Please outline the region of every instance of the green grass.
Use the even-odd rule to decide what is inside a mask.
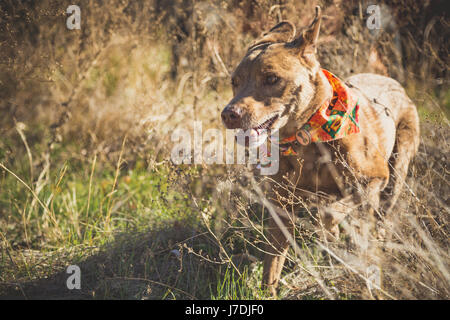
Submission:
[[[233,268],[226,268],[224,275],[220,274],[215,288],[211,288],[211,298],[214,300],[246,300],[265,299],[270,297],[269,293],[262,289],[259,284],[259,279],[262,274],[262,265],[260,262],[252,273],[245,267],[240,276]]]
[[[179,179],[186,175],[195,176],[197,168],[173,168],[165,164],[150,169],[142,159],[130,165],[123,159],[115,163],[101,162],[93,155],[80,160],[75,157],[66,157],[68,153],[77,151],[77,145],[61,145],[53,151],[53,163],[48,167],[40,166],[41,172],[30,171],[28,155],[24,152],[12,162],[7,156],[6,148],[2,148],[0,176],[0,230],[1,234],[0,275],[0,296],[8,297],[69,298],[75,294],[77,298],[118,299],[177,299],[181,298],[228,299],[252,299],[264,297],[257,289],[261,276],[259,271],[257,278],[246,271],[240,276],[235,274],[230,263],[212,264],[194,254],[188,253],[187,247],[207,257],[217,257],[219,250],[216,242],[210,238],[201,218],[200,211],[213,211],[211,202],[203,191],[206,200],[193,203],[192,197],[179,187]],[[65,287],[66,269],[71,264],[78,264],[82,271],[82,290],[74,294]]]
[[[159,168],[159,172],[138,168],[116,171],[113,167],[96,168],[94,162],[82,167],[78,164],[68,161],[50,172],[48,180],[37,188],[33,187],[36,198],[19,179],[28,184],[25,167],[15,178],[12,174],[4,172],[2,176],[0,200],[3,210],[8,211],[6,223],[16,226],[12,231],[4,230],[12,245],[25,245],[18,239],[24,239],[27,245],[33,245],[36,241],[29,235],[34,234],[38,237],[43,237],[43,241],[48,245],[58,246],[62,243],[69,245],[92,244],[108,237],[108,230],[123,230],[131,228],[139,229],[174,219],[193,222],[192,210],[187,206],[187,197],[169,187],[170,179],[166,168]],[[37,197],[42,204],[36,202]]]

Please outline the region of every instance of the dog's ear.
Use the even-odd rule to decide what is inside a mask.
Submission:
[[[295,26],[290,22],[286,21],[282,21],[276,25],[267,32],[263,34],[261,38],[257,39],[250,47],[249,50],[255,47],[263,44],[278,43],[289,42],[293,40],[295,36],[296,30]]]
[[[291,47],[298,48],[301,55],[307,55],[316,53],[317,42],[319,35],[322,16],[321,9],[319,6],[316,6],[316,14],[314,19],[310,26],[305,30],[304,30],[300,36],[287,45]]]

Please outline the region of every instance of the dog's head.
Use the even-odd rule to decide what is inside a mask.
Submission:
[[[317,79],[320,69],[315,53],[321,20],[321,13],[320,8],[316,6],[316,17],[310,26],[297,37],[294,24],[285,21],[278,24],[252,44],[245,56],[232,74],[232,84],[234,97],[224,109],[221,115],[224,125],[229,129],[252,129],[258,133],[263,130],[270,130],[275,131],[285,126],[292,118],[301,117],[307,112],[317,93]]]

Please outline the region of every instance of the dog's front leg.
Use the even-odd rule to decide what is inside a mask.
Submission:
[[[349,213],[360,204],[360,199],[352,195],[350,195],[345,198],[339,200],[319,209],[319,215],[322,226],[322,230],[319,231],[320,234],[323,234],[323,238],[325,238],[329,241],[335,241],[339,239],[340,232],[339,231],[339,223],[342,222]]]
[[[273,218],[270,218],[268,223],[267,234],[268,243],[266,245],[266,252],[264,260],[263,273],[263,286],[267,288],[272,295],[276,297],[276,290],[281,274],[289,246],[289,241],[285,236]],[[287,232],[293,235],[294,226],[292,222],[287,220],[282,220]]]
[[[360,207],[359,212],[363,215],[363,219],[372,218],[379,209],[380,197],[380,192],[386,183],[386,179],[380,178],[373,178],[366,185],[362,194],[356,192],[344,198],[334,202],[320,209],[320,217],[325,233],[326,238],[330,241],[334,241],[339,239],[339,224],[356,208]]]

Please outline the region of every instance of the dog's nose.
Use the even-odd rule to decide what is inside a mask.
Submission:
[[[242,109],[234,105],[227,105],[229,106],[225,107],[221,114],[221,117],[225,125],[228,129],[233,129],[240,128],[241,126]]]

